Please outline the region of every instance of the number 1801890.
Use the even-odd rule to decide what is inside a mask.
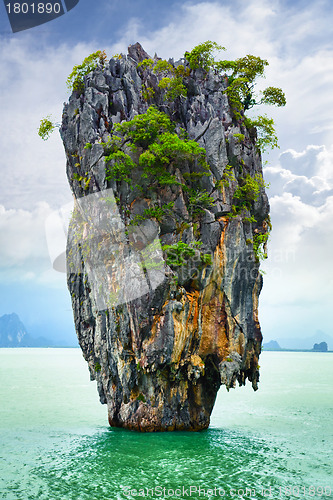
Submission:
[[[40,2],[36,3],[20,3],[16,2],[14,3],[10,3],[6,4],[8,14],[59,14],[61,11],[61,3],[44,3]]]

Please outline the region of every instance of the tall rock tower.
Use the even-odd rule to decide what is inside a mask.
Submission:
[[[143,431],[180,430],[200,430],[208,427],[217,392],[220,386],[234,387],[237,381],[243,386],[247,378],[256,390],[259,376],[258,363],[262,339],[258,317],[258,298],[262,285],[262,277],[259,271],[259,258],[269,223],[269,206],[262,179],[261,155],[255,145],[255,130],[249,130],[233,114],[226,95],[227,78],[212,71],[190,70],[185,61],[170,61],[157,72],[158,57],[151,59],[138,43],[129,47],[129,55],[112,58],[108,64],[99,66],[84,79],[84,89],[73,93],[64,108],[61,133],[67,157],[67,175],[76,202],[69,234],[67,252],[68,285],[71,296],[77,335],[92,378],[96,379],[101,402],[107,404],[110,425]],[[176,84],[186,89],[182,96],[173,91]]]

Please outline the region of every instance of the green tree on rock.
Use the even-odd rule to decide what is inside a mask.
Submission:
[[[265,67],[268,66],[268,61],[257,56],[250,55],[234,60],[226,60],[216,61],[213,55],[213,51],[225,50],[225,48],[211,41],[207,41],[195,47],[189,52],[185,52],[184,56],[192,70],[200,68],[207,72],[211,69],[220,74],[224,74],[227,78],[227,87],[225,91],[227,95],[234,115],[237,120],[243,121],[248,128],[256,126],[259,130],[259,138],[257,142],[258,148],[277,147],[277,138],[274,127],[274,121],[266,116],[259,116],[253,120],[245,117],[244,113],[253,107],[261,104],[274,105],[280,107],[286,105],[286,98],[284,93],[281,88],[270,86],[257,94],[255,89],[258,78],[264,77]]]

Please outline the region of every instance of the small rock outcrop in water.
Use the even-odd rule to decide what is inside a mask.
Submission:
[[[318,343],[315,343],[312,350],[316,352],[327,352],[328,350],[328,346],[326,342],[322,342]]]
[[[84,91],[73,94],[64,109],[61,133],[67,157],[67,175],[76,203],[68,240],[68,286],[71,294],[77,335],[92,378],[96,379],[101,402],[107,404],[110,425],[145,431],[176,430],[200,430],[208,427],[217,392],[220,386],[234,387],[237,380],[242,386],[248,378],[256,390],[259,376],[258,363],[262,339],[258,317],[258,298],[262,285],[262,278],[259,272],[258,237],[267,233],[269,205],[263,184],[256,184],[257,192],[244,203],[241,211],[234,210],[240,193],[245,193],[248,181],[258,179],[262,172],[261,157],[254,144],[255,131],[249,131],[233,117],[225,92],[226,79],[212,71],[194,70],[186,78],[187,96],[165,100],[165,90],[158,86],[161,77],[148,67],[138,67],[138,63],[149,56],[138,43],[129,47],[129,55],[111,59],[105,67],[98,67],[86,77]],[[181,135],[184,128],[188,137],[206,150],[208,170],[203,176],[197,161],[168,162],[164,170],[174,178],[174,183],[160,185],[152,191],[137,184],[143,180],[137,156],[146,149],[142,145],[134,148],[124,139],[121,144],[122,151],[138,166],[132,171],[133,187],[121,169],[125,164],[112,159],[113,173],[117,167],[118,177],[111,177],[107,157],[112,151],[114,124],[130,120],[145,113],[152,106],[166,114],[176,126],[176,132]],[[141,90],[149,88],[155,90],[150,94]],[[162,214],[152,210],[162,206]]]
[[[268,342],[263,344],[263,348],[267,350],[281,350],[281,348],[278,342],[274,340],[272,340]]]

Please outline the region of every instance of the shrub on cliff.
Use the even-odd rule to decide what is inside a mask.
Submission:
[[[277,138],[274,127],[274,121],[266,116],[259,116],[255,119],[244,118],[244,113],[251,108],[262,104],[269,105],[274,105],[280,107],[286,105],[286,98],[284,93],[281,88],[270,86],[258,93],[255,92],[256,80],[260,77],[264,77],[265,67],[269,65],[268,61],[257,56],[250,55],[234,60],[228,60],[216,61],[213,55],[214,50],[217,51],[226,49],[214,42],[208,41],[194,47],[190,52],[185,52],[184,56],[192,70],[200,68],[207,72],[212,69],[218,73],[223,74],[227,77],[227,87],[225,91],[236,119],[243,120],[248,129],[255,127],[259,130],[259,138],[256,142],[258,149],[264,150],[268,147],[273,148],[278,147],[277,142]]]
[[[47,140],[49,138],[56,126],[50,119],[50,116],[46,117],[40,121],[40,125],[38,130],[38,134],[43,140]]]
[[[97,52],[93,53],[86,57],[80,65],[74,66],[72,72],[68,77],[66,83],[69,90],[73,91],[82,92],[84,89],[84,77],[92,71],[97,67],[98,63],[103,67],[105,63],[107,57],[105,51],[98,50]]]

